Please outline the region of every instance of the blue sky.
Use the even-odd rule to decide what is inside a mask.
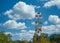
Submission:
[[[35,16],[34,18],[35,14],[37,14],[39,12],[42,14],[43,18],[42,17],[43,24],[42,29],[43,33],[45,33],[50,34],[55,33],[59,34],[60,32],[59,33],[60,29],[60,0],[56,1],[58,0],[0,0],[0,31],[5,31],[6,33],[5,34],[11,33],[10,34],[12,35],[12,39],[14,40],[18,39],[16,40],[20,39],[18,40],[24,39],[28,40],[29,39],[30,40],[33,36],[35,27],[34,26]]]

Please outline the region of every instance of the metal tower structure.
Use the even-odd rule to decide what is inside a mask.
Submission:
[[[42,17],[41,13],[39,13],[35,15],[35,33],[33,39],[33,43],[40,43],[40,40],[42,36]]]
[[[39,38],[40,35],[41,37],[42,31],[42,17],[41,13],[39,13],[35,15],[35,31]]]

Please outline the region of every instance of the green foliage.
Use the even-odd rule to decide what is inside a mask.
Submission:
[[[50,43],[50,39],[48,38],[48,34],[46,34],[42,33],[41,39],[40,43]]]
[[[10,36],[12,35],[8,34],[7,35],[2,31],[0,31],[0,41],[1,43],[5,43],[9,42],[10,43],[11,41],[11,37]]]
[[[47,36],[49,35],[44,33],[43,32],[42,37],[43,38],[39,37],[40,39],[39,38],[39,43],[60,43],[60,34],[53,34],[49,36]],[[12,36],[9,34],[6,35],[4,31],[0,31],[0,43],[34,43],[33,42],[29,42],[26,40],[20,40],[22,41],[18,40],[13,41],[11,38]],[[33,39],[35,40],[33,40],[34,42],[35,43],[36,43],[36,41],[37,35],[35,34]]]
[[[10,38],[13,37],[9,34],[5,34],[5,32],[4,31],[0,31],[0,43],[27,43],[27,41],[26,40],[22,41],[18,40],[14,41]]]
[[[53,42],[60,43],[60,34],[52,34],[50,37],[50,41]]]

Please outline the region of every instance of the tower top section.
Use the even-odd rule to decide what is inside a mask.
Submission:
[[[38,13],[34,16],[38,18],[43,16],[42,15],[42,14],[38,12]]]
[[[38,12],[37,14],[41,14],[41,11],[40,13]]]

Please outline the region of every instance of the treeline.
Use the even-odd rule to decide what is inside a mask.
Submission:
[[[26,40],[22,41],[24,40],[17,40],[13,41],[11,37],[13,36],[9,34],[5,34],[5,32],[1,31],[0,32],[0,43],[32,43],[30,40],[29,42]],[[60,34],[53,34],[49,36],[47,35],[49,34],[43,34],[43,37],[46,38],[48,42],[47,41],[47,43],[51,42],[49,43],[60,43]],[[49,38],[49,42],[48,40]]]
[[[60,43],[60,34],[51,34],[49,37],[48,34],[44,34],[43,32],[43,37],[46,39],[47,43]],[[44,40],[44,39],[43,38],[43,40]]]
[[[4,31],[0,31],[0,43],[28,43],[27,40],[22,41],[24,40],[17,40],[13,41],[12,39],[12,35],[10,34],[5,34],[5,32]]]

